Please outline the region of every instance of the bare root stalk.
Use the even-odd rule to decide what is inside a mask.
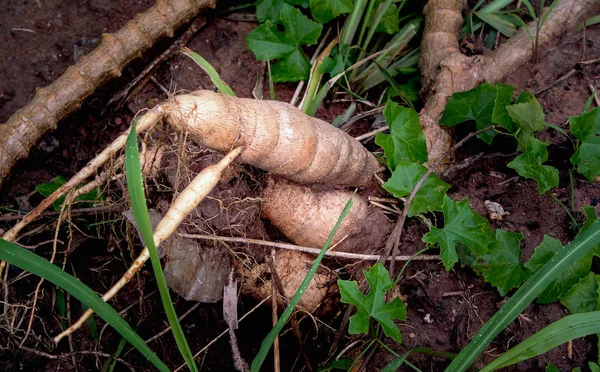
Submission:
[[[77,64],[68,68],[66,72],[48,87],[38,89],[35,97],[29,104],[18,111],[4,124],[0,136],[0,188],[4,178],[18,160],[27,156],[30,149],[46,131],[55,129],[58,121],[77,109],[85,99],[90,95],[102,84],[112,78],[120,76],[125,66],[163,37],[172,37],[176,29],[206,8],[214,8],[216,0],[157,0],[156,5],[137,16],[114,34],[104,34],[100,45],[91,53],[81,58]]]
[[[219,181],[222,173],[244,149],[243,147],[237,147],[230,152],[216,164],[210,166],[201,171],[174,201],[166,214],[159,223],[154,232],[154,242],[157,247],[171,236],[182,222],[210,192]],[[149,252],[146,246],[140,255],[133,263],[128,270],[112,288],[101,297],[106,302],[116,295],[133,277],[149,258]],[[88,309],[77,321],[66,330],[54,338],[54,341],[58,343],[62,338],[72,333],[81,327],[89,317],[93,314],[93,310]]]
[[[420,122],[426,138],[430,164],[435,162],[452,147],[450,137],[439,125],[448,97],[454,93],[469,90],[484,82],[496,82],[501,80],[518,67],[531,60],[532,56],[531,40],[526,30],[522,29],[514,36],[488,56],[479,55],[470,57],[463,55],[458,48],[458,33],[463,20],[461,14],[465,4],[462,0],[430,0],[424,10],[426,23],[421,46],[422,54],[420,65],[423,76],[423,91],[426,103],[420,115]],[[575,28],[579,21],[597,4],[597,0],[560,0],[538,33],[538,44],[540,49],[544,49],[560,39],[561,35]],[[528,25],[531,35],[536,35],[536,26],[534,21]]]

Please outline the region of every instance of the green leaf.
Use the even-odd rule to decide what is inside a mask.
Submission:
[[[578,314],[565,317],[549,325],[520,343],[480,370],[480,372],[490,372],[494,370],[503,368],[540,355],[558,346],[571,340],[600,332],[600,312],[592,312],[590,313]]]
[[[406,320],[406,307],[400,298],[396,297],[393,301],[389,303],[385,302],[385,293],[394,286],[388,272],[382,265],[378,263],[372,266],[369,271],[363,271],[364,274],[369,284],[370,290],[368,295],[363,295],[359,289],[356,281],[352,281],[338,280],[341,296],[341,302],[355,305],[358,310],[356,314],[351,317],[348,332],[351,334],[369,333],[369,321],[371,317],[377,320],[382,327],[386,335],[398,342],[402,342],[402,337],[399,327],[394,323],[394,319]]]
[[[454,93],[449,99],[440,123],[449,126],[454,126],[466,121],[475,121],[477,130],[483,129],[491,125],[497,94],[496,88],[493,85],[485,83],[478,86],[468,91]],[[493,131],[488,131],[477,136],[487,143],[491,143],[496,133]]]
[[[505,128],[512,132],[516,131],[516,127],[506,108],[507,106],[511,104],[514,90],[514,86],[499,83],[494,85],[496,89],[497,95],[495,100],[494,107],[492,115],[492,122]]]
[[[531,136],[526,138],[524,153],[508,164],[508,167],[516,170],[519,175],[528,178],[533,179],[537,182],[540,195],[544,193],[553,187],[558,187],[559,183],[559,174],[556,168],[541,164],[548,160],[547,144],[540,141]]]
[[[281,33],[273,21],[268,20],[250,33],[246,38],[249,49],[253,52],[258,60],[266,60],[279,59],[272,66],[272,79],[276,82],[287,82],[307,79],[310,71],[310,61],[301,49],[301,45],[312,44],[316,43],[322,30],[322,25],[310,20],[297,9],[287,4],[281,4],[280,19],[285,31]]]
[[[592,272],[582,278],[569,290],[567,294],[562,297],[560,301],[569,311],[571,314],[595,311],[598,310],[598,283],[600,277]]]
[[[309,4],[309,0],[258,0],[255,4],[256,8],[256,12],[257,18],[260,23],[265,23],[267,20],[277,24],[281,23],[280,16],[280,12],[284,3],[295,5],[299,6],[303,8],[307,8]]]
[[[133,331],[129,325],[121,317],[115,309],[101,299],[94,291],[74,277],[36,254],[0,238],[0,259],[31,273],[40,276],[58,286],[68,292],[78,300],[96,312],[105,322],[109,324],[126,339],[156,367],[159,371],[169,371],[169,369],[149,348],[141,337]]]
[[[333,237],[347,214],[353,205],[353,200],[351,197],[346,204],[339,218],[331,232],[328,238],[304,279],[302,281],[298,289],[279,319],[276,324],[269,333],[263,340],[260,348],[250,367],[250,372],[259,372],[262,365],[273,343],[282,329],[289,319],[298,303],[305,292],[316,273],[323,258],[332,241]]]
[[[528,132],[532,133],[544,129],[545,117],[543,110],[541,106],[535,97],[532,95],[528,97],[528,102],[522,103],[518,103],[506,107],[506,109],[517,126]]]
[[[523,266],[520,260],[521,255],[520,242],[524,236],[520,233],[510,232],[499,229],[496,232],[496,238],[499,244],[494,247],[487,253],[481,256],[481,260],[475,263],[474,268],[477,273],[483,276],[485,281],[491,284],[497,288],[501,296],[505,296],[510,290],[519,286],[531,276],[531,272]]]
[[[459,372],[464,372],[481,356],[485,349],[496,336],[510,325],[527,306],[555,279],[562,276],[567,269],[574,263],[581,260],[597,243],[600,238],[600,221],[596,221],[593,225],[566,247],[560,250],[513,294],[502,307],[478,332],[446,369],[446,371]],[[592,314],[590,313],[573,315],[567,318],[574,319],[583,319],[582,324],[590,323],[590,319],[599,319],[598,315],[592,315],[587,318],[579,316]],[[592,333],[599,333],[594,329],[588,329]]]
[[[545,372],[560,372],[560,370],[556,367],[550,362],[549,362],[545,369]]]
[[[399,12],[397,7],[395,4],[391,4],[387,9],[381,20],[376,27],[375,32],[388,34],[392,35],[397,33],[400,31],[399,24],[400,26]]]
[[[458,260],[456,249],[456,244],[463,244],[477,255],[482,255],[495,248],[497,244],[494,233],[487,219],[477,214],[470,208],[468,200],[466,198],[459,202],[455,202],[446,195],[444,199],[443,209],[444,217],[444,228],[440,228],[432,227],[430,232],[423,237],[423,241],[427,243],[440,245],[440,256],[447,270],[450,270]]]
[[[353,5],[351,0],[310,0],[310,8],[313,19],[323,24],[328,22],[342,14],[349,13],[352,9]]]
[[[144,243],[149,252],[152,266],[164,309],[171,327],[176,344],[190,371],[194,372],[198,371],[194,358],[184,334],[175,311],[163,273],[163,271],[155,243],[145,198],[139,151],[137,142],[136,125],[136,121],[134,120],[126,141],[125,159],[127,188],[135,221]]]
[[[596,177],[600,176],[600,108],[594,108],[593,110],[576,117],[570,117],[569,120],[571,132],[577,137],[580,143],[575,154],[571,157],[571,161],[577,168],[578,172],[585,176],[588,181],[592,182]]]
[[[69,180],[63,176],[57,176],[49,183],[42,183],[36,186],[35,189],[36,191],[45,197],[49,196],[57,190],[65,183]],[[78,201],[85,201],[92,202],[103,199],[99,188],[92,191],[79,196],[74,200]],[[63,195],[56,200],[53,204],[53,208],[55,211],[59,211],[67,196]],[[90,205],[92,203],[87,203]]]
[[[400,106],[389,99],[385,106],[384,114],[387,123],[390,129],[391,135],[378,133],[375,139],[375,143],[383,148],[388,167],[393,171],[398,163],[403,162],[412,162],[423,163],[428,160],[425,138],[420,127],[418,115],[415,111],[409,108]]]
[[[586,217],[586,221],[585,222],[579,231],[578,234],[579,235],[583,233],[594,223],[596,219],[596,215],[594,207],[590,206],[583,206],[582,209],[583,210]],[[597,245],[592,251],[593,254],[600,257],[600,240]]]
[[[550,283],[538,297],[538,303],[545,304],[553,302],[558,300],[571,289],[571,287],[579,281],[579,279],[588,274],[591,268],[593,255],[590,251],[579,260],[573,263],[558,277]],[[549,236],[545,235],[542,243],[535,250],[531,258],[524,266],[534,273],[536,272],[554,257],[556,254],[564,249],[559,241]]]
[[[443,181],[433,174],[430,174],[418,191],[416,193],[408,212],[408,216],[411,217],[415,215],[433,211],[441,211],[446,191],[450,188],[449,184]],[[427,168],[417,163],[412,163],[400,162],[392,173],[391,178],[383,184],[383,188],[398,198],[408,196],[422,177],[427,172]]]

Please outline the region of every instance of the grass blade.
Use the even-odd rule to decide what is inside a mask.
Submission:
[[[262,365],[275,339],[285,324],[289,319],[294,309],[298,303],[316,272],[335,234],[341,223],[351,208],[353,203],[352,197],[347,203],[321,251],[313,263],[309,271],[294,296],[276,324],[263,341],[259,351],[252,363],[250,369],[251,372],[259,372]]]
[[[190,49],[184,46],[181,51],[185,55],[189,57],[201,67],[208,75],[213,83],[221,93],[226,94],[232,96],[236,96],[232,89],[222,80],[212,65],[201,56]]]
[[[141,170],[140,159],[136,133],[136,122],[134,121],[126,142],[126,172],[127,188],[130,198],[134,217],[145,244],[149,251],[151,262],[163,305],[176,342],[180,352],[191,371],[198,372],[194,359],[176,314],[163,273],[162,268],[155,244],[153,235],[145,197]]]
[[[155,366],[160,371],[169,371],[169,369],[149,348],[144,342],[120,316],[112,307],[105,302],[91,289],[71,275],[67,273],[43,258],[27,250],[0,238],[0,259],[24,270],[39,276],[49,281],[68,292],[74,297],[87,306],[95,311],[100,317],[114,328],[118,332]]]
[[[513,321],[548,285],[574,263],[579,260],[600,242],[600,218],[568,245],[558,252],[540,269],[518,289],[515,293],[493,317],[485,324],[466,347],[447,368],[447,372],[466,371],[493,339],[497,335]]]
[[[528,338],[502,355],[482,369],[480,372],[486,372],[509,366],[544,353],[558,346],[571,340],[600,332],[600,311],[571,315],[554,322]]]

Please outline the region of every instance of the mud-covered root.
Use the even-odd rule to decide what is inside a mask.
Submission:
[[[240,156],[239,160],[243,162],[301,183],[321,183],[360,187],[368,185],[379,168],[377,160],[358,141],[324,121],[308,116],[292,105],[282,102],[237,98],[209,91],[197,91],[187,95],[178,95],[172,99],[172,108],[167,117],[169,124],[180,132],[187,132],[192,140],[207,147],[225,153],[235,146],[246,146],[246,150]]]
[[[338,229],[332,241],[336,251],[356,253],[373,253],[383,246],[392,228],[392,224],[383,213],[381,209],[370,206],[366,196],[349,190],[327,188],[316,185],[311,186],[301,185],[279,178],[268,180],[262,195],[262,217],[267,219],[295,244],[317,248],[321,248],[325,243],[349,199],[353,198],[353,205]]]
[[[293,297],[309,270],[315,258],[314,256],[304,253],[294,251],[278,250],[275,260],[275,267],[288,300]],[[320,268],[311,281],[300,301],[298,306],[311,313],[327,304],[327,300],[333,293],[337,292],[336,278],[330,270],[325,268]],[[271,271],[267,263],[258,264],[250,269],[238,262],[234,264],[237,265],[237,271],[243,278],[241,291],[245,295],[261,300],[270,296],[272,292]],[[285,306],[280,297],[279,306]]]
[[[353,198],[353,205],[335,234],[331,244],[334,245],[349,234],[361,220],[366,218],[369,212],[368,202],[352,191],[320,188],[301,185],[282,179],[275,180],[271,178],[267,182],[262,195],[263,202],[262,207],[262,217],[269,220],[289,239],[294,243],[299,245],[320,248],[324,245],[349,199]]]

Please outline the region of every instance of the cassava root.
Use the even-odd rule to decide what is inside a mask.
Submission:
[[[164,37],[171,37],[178,28],[206,8],[215,8],[216,0],[157,0],[156,5],[143,13],[139,14],[122,28],[113,34],[104,34],[100,45],[91,53],[83,57],[73,66],[69,67],[65,73],[49,86],[37,90],[35,98],[27,105],[11,116],[7,122],[1,125],[0,138],[0,188],[4,178],[17,161],[27,156],[31,148],[45,132],[55,129],[58,121],[77,109],[86,98],[90,95],[103,83],[114,77],[118,77],[127,64],[151,47],[155,42]]]
[[[328,184],[360,187],[368,185],[379,168],[377,160],[358,141],[322,120],[307,116],[294,106],[283,102],[257,100],[233,97],[209,91],[197,91],[190,94],[177,96],[172,98],[169,112],[166,117],[170,125],[181,132],[187,132],[192,140],[207,147],[223,153],[236,146],[246,146],[246,150],[240,155],[240,161],[300,183],[324,183]]]

